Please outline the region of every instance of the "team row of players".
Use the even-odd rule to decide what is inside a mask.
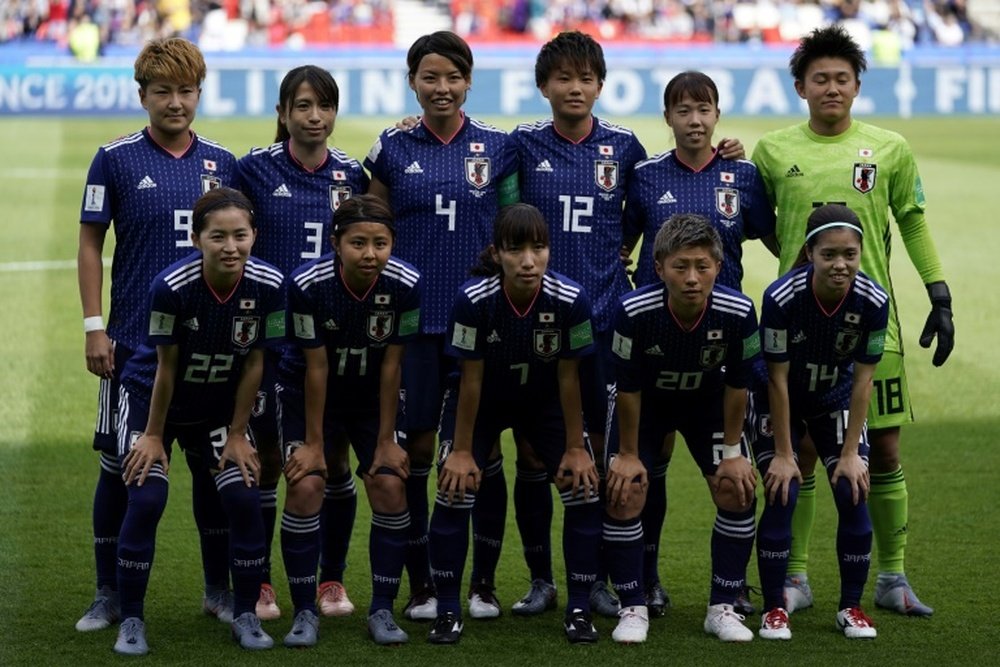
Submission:
[[[490,241],[488,229],[501,205],[519,198],[537,205],[551,224],[553,267],[577,279],[594,298],[592,318],[596,338],[609,343],[613,306],[629,286],[620,257],[640,235],[676,211],[705,211],[723,233],[725,283],[739,287],[739,244],[744,236],[765,236],[775,228],[772,208],[757,170],[748,161],[723,162],[712,148],[711,132],[718,117],[718,94],[710,79],[694,72],[679,76],[665,91],[666,118],[673,128],[678,149],[646,161],[643,149],[630,131],[593,118],[590,111],[604,77],[603,57],[596,42],[578,34],[561,35],[541,50],[535,74],[542,92],[553,104],[553,120],[520,127],[512,136],[463,116],[460,109],[471,80],[472,56],[464,42],[447,32],[418,39],[408,57],[411,84],[425,113],[416,128],[385,131],[366,160],[371,182],[357,162],[326,146],[336,116],[337,84],[319,67],[296,68],[281,83],[277,142],[236,162],[227,151],[189,132],[205,66],[191,46],[178,41],[150,44],[136,63],[136,76],[151,126],[100,149],[91,169],[81,217],[81,229],[81,288],[88,325],[88,369],[109,379],[102,395],[114,397],[116,372],[142,340],[146,324],[140,304],[149,275],[187,250],[192,214],[176,205],[218,185],[233,184],[247,192],[263,231],[253,251],[285,272],[322,252],[330,211],[364,189],[391,202],[399,234],[395,252],[420,268],[424,283],[420,336],[408,348],[406,394],[423,402],[408,401],[410,478],[423,483],[424,509],[414,511],[421,493],[408,493],[416,535],[426,523],[426,484],[443,392],[442,351],[455,288],[464,281],[470,261]],[[112,490],[118,462],[110,454],[102,458],[102,475],[95,501],[95,532],[98,557],[98,586],[115,590],[115,566],[107,567],[122,510],[96,511],[123,498],[121,489]],[[112,309],[107,334],[91,314],[100,312],[100,252],[106,228],[114,220],[117,242],[112,275]],[[590,425],[603,425],[606,408],[599,371],[584,372],[584,410]],[[854,189],[863,195],[876,192],[876,165],[867,162]],[[296,483],[323,462],[301,462],[293,452],[285,469]],[[653,279],[652,244],[646,242],[637,271],[640,283]],[[288,532],[311,533],[315,521],[288,517]],[[112,442],[112,411],[106,406],[102,437],[99,446]],[[210,379],[222,370],[209,358],[200,372]],[[260,481],[272,500],[277,480],[267,480],[266,469]],[[624,235],[620,211],[626,190],[628,202]],[[802,243],[792,232],[782,250]],[[274,405],[273,397],[263,397],[264,408]],[[160,225],[138,224],[149,220],[168,221]],[[356,361],[348,350],[341,362]]]

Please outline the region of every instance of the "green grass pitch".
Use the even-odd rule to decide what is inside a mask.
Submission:
[[[170,502],[159,529],[157,551],[146,607],[150,653],[143,665],[409,664],[414,665],[520,664],[733,664],[965,664],[987,662],[1000,635],[990,616],[1000,581],[993,559],[1000,545],[996,509],[1000,504],[1000,451],[994,439],[1000,427],[998,327],[1000,268],[995,222],[1000,163],[995,155],[1000,121],[990,118],[874,119],[906,135],[915,149],[929,203],[929,219],[953,294],[958,346],[947,365],[936,370],[916,341],[928,309],[926,295],[897,235],[893,276],[902,318],[917,423],[903,430],[903,460],[909,484],[911,516],[907,571],[922,599],[937,609],[933,619],[907,619],[873,608],[873,571],[864,602],[880,629],[875,642],[848,642],[833,629],[838,580],[833,547],[835,519],[830,493],[820,490],[810,572],[817,607],[794,615],[792,642],[724,645],[701,630],[709,578],[709,532],[714,511],[698,472],[681,447],[669,472],[670,503],[660,569],[675,606],[665,618],[653,620],[646,645],[616,647],[609,637],[614,621],[599,619],[601,642],[595,647],[571,647],[563,639],[558,611],[529,621],[505,614],[496,622],[470,622],[458,647],[432,647],[424,642],[426,627],[404,622],[412,643],[396,650],[374,647],[366,637],[362,613],[347,619],[323,619],[319,647],[298,653],[279,648],[260,654],[243,653],[228,639],[228,628],[200,614],[201,569],[190,507],[190,481],[184,465],[176,459]],[[89,447],[98,381],[85,371],[75,266],[79,206],[87,168],[98,145],[139,127],[143,117],[104,119],[0,119],[0,190],[3,213],[0,232],[0,524],[0,665],[126,664],[111,652],[115,630],[81,634],[72,627],[94,593],[90,516],[98,459]],[[252,146],[271,143],[274,120],[199,120],[197,130],[242,155]],[[529,585],[511,507],[497,592],[506,609]],[[361,611],[369,595],[367,556],[368,510],[362,496],[345,584]],[[340,118],[333,142],[360,159],[388,119]],[[757,299],[777,269],[758,243],[747,245],[745,290]],[[792,121],[723,118],[715,136],[738,136],[750,152],[761,133]],[[659,118],[617,119],[636,130],[650,154],[669,146],[668,130]],[[289,627],[291,608],[276,538],[274,579],[285,616],[264,626],[279,641]],[[555,537],[557,581],[563,590],[559,548]],[[513,128],[512,119],[488,119],[503,128]],[[752,560],[748,578],[758,581]]]

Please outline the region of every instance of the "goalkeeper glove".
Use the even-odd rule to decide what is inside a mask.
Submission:
[[[944,281],[929,283],[926,287],[931,303],[931,311],[928,316],[919,340],[920,345],[925,348],[929,348],[936,335],[937,343],[932,362],[935,367],[943,365],[949,356],[954,346],[954,329],[951,305],[951,297],[949,289]]]

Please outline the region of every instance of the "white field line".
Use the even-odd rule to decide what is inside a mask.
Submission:
[[[18,272],[30,272],[77,269],[77,261],[73,259],[71,260],[54,260],[32,261],[8,262],[0,262],[0,273],[5,272],[17,273]],[[105,268],[109,270],[111,263],[111,258],[106,256],[103,260]]]

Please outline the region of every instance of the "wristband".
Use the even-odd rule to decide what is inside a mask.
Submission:
[[[738,458],[742,456],[741,448],[739,443],[728,445],[724,444],[722,447],[722,459],[724,460]]]
[[[84,333],[89,333],[95,331],[102,331],[106,329],[101,315],[86,317],[83,320]]]

